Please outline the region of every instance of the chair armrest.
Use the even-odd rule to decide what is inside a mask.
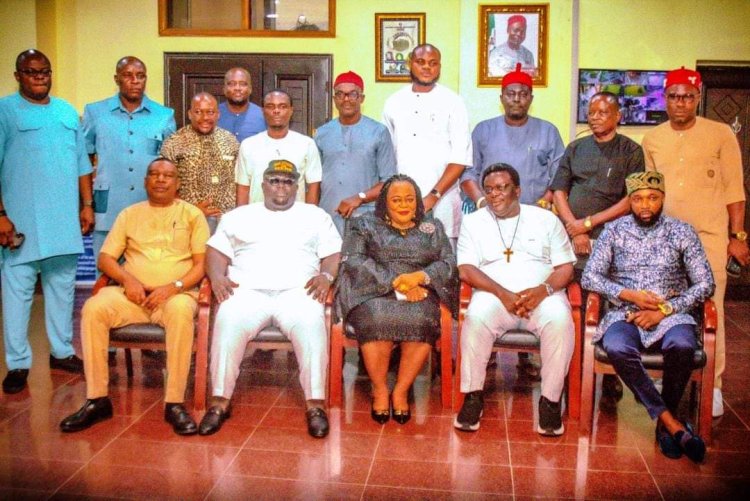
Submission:
[[[99,290],[106,286],[110,284],[111,280],[109,276],[102,274],[95,282],[92,289],[92,295],[97,294]]]
[[[600,313],[601,299],[599,294],[593,292],[589,292],[587,299],[586,309],[585,316],[585,326],[598,326],[600,318]]]
[[[206,275],[200,282],[199,287],[198,304],[205,306],[210,306],[212,297],[212,293],[211,284],[209,279]]]
[[[580,285],[576,282],[571,282],[567,287],[567,294],[569,302],[572,308],[580,308],[582,305],[582,294]]]
[[[466,283],[462,281],[460,285],[460,289],[459,304],[460,309],[465,309],[468,305],[470,301],[473,292],[471,286]]]
[[[703,308],[703,331],[704,337],[707,335],[715,336],[716,331],[717,327],[717,313],[715,303],[711,299],[707,299],[704,303]]]
[[[325,306],[327,307],[331,307],[334,303],[335,296],[334,287],[330,287],[327,294],[325,302]]]

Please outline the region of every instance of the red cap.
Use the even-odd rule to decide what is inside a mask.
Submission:
[[[526,19],[524,16],[516,14],[509,17],[507,23],[508,27],[510,27],[513,23],[520,22],[525,26],[527,25]]]
[[[336,78],[333,86],[335,87],[340,84],[345,83],[349,83],[353,84],[357,86],[364,91],[364,87],[363,80],[359,75],[351,71],[339,74]]]
[[[512,84],[519,83],[527,86],[531,89],[533,87],[532,82],[532,77],[527,73],[521,71],[522,63],[517,63],[514,71],[508,73],[502,78],[501,87],[508,86]]]
[[[666,89],[673,85],[683,84],[695,86],[699,90],[702,82],[700,74],[696,71],[687,69],[683,66],[679,69],[673,70],[668,72],[664,83],[664,88]]]

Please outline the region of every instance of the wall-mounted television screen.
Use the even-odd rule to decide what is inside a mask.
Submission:
[[[597,92],[608,91],[618,96],[621,109],[621,125],[653,125],[661,123],[667,120],[663,86],[667,71],[614,70],[604,69],[579,69],[579,89],[577,119],[577,123],[587,123],[587,117],[589,102],[592,96]]]

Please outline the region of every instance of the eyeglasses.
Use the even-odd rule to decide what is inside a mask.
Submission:
[[[32,69],[22,69],[18,71],[26,76],[33,77],[41,76],[44,77],[49,77],[52,73],[52,69],[44,69],[40,70]]]
[[[335,99],[339,100],[343,100],[347,98],[350,100],[357,100],[361,96],[360,92],[355,90],[350,92],[336,91],[334,94]]]
[[[667,95],[667,99],[671,102],[683,102],[687,104],[690,104],[694,102],[697,96],[694,94],[681,94],[671,93]]]
[[[286,187],[290,187],[294,185],[295,181],[289,178],[281,178],[275,177],[273,178],[266,178],[266,182],[272,186],[282,185]]]
[[[501,185],[491,186],[487,185],[483,187],[483,192],[484,190],[485,195],[491,195],[496,192],[499,193],[508,193],[512,191],[515,185],[512,184]]]

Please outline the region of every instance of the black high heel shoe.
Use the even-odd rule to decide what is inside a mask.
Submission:
[[[407,423],[411,418],[411,412],[409,407],[407,410],[398,410],[393,407],[393,402],[391,396],[391,403],[390,405],[392,409],[392,414],[393,420],[402,425]]]
[[[371,418],[377,423],[382,425],[388,422],[390,418],[390,409],[380,410],[376,410],[374,407],[374,398],[371,403]]]

